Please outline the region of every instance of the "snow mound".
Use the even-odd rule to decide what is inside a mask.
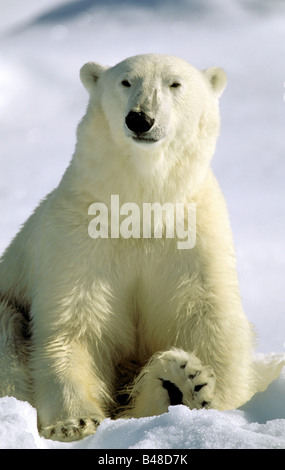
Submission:
[[[216,410],[190,410],[183,405],[171,406],[168,412],[160,416],[128,420],[122,419],[114,421],[107,419],[102,422],[95,435],[90,436],[80,441],[69,443],[62,443],[44,439],[38,435],[36,410],[28,403],[19,401],[12,397],[5,397],[0,400],[0,449],[156,449],[285,449],[285,368],[283,367],[280,376],[270,384],[266,390],[258,393],[245,405],[240,409],[220,412]],[[271,361],[272,357],[267,356],[259,363],[265,364]]]

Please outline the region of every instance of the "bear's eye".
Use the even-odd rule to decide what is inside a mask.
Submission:
[[[179,82],[175,81],[169,86],[172,88],[177,88],[181,86],[181,84]]]
[[[131,85],[128,80],[124,80],[120,83],[125,87],[131,87]]]

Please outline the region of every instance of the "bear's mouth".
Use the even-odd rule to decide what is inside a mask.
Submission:
[[[133,136],[132,139],[137,142],[142,143],[147,143],[149,144],[158,142],[159,139],[155,139],[150,137],[140,136]]]

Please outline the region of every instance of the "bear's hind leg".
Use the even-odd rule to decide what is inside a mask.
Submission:
[[[144,367],[135,381],[131,396],[130,415],[136,418],[157,415],[167,412],[170,405],[184,404],[191,409],[210,408],[214,397],[216,380],[214,372],[210,366],[204,366],[197,357],[193,354],[177,348],[173,348],[169,350],[154,355],[148,364]]]
[[[3,299],[0,303],[0,397],[6,396],[12,396],[20,400],[28,401],[32,404],[31,382],[29,370],[29,351],[30,347],[29,326],[28,314],[15,302]]]

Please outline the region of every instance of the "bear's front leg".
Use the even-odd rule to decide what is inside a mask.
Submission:
[[[108,395],[105,384],[96,367],[84,343],[77,340],[66,344],[66,338],[58,337],[41,347],[40,352],[36,347],[32,360],[33,375],[35,395],[35,404],[38,414],[38,425],[40,433],[44,438],[68,442],[82,438],[95,432],[99,424],[106,416],[104,411]]]
[[[157,415],[167,412],[170,405],[184,404],[191,409],[207,408],[211,407],[215,392],[215,388],[216,380],[214,372],[210,366],[204,366],[198,358],[193,354],[177,348],[173,348],[169,350],[155,355],[151,359],[148,365],[143,368],[136,381],[132,392],[131,415],[138,418],[139,417]]]

